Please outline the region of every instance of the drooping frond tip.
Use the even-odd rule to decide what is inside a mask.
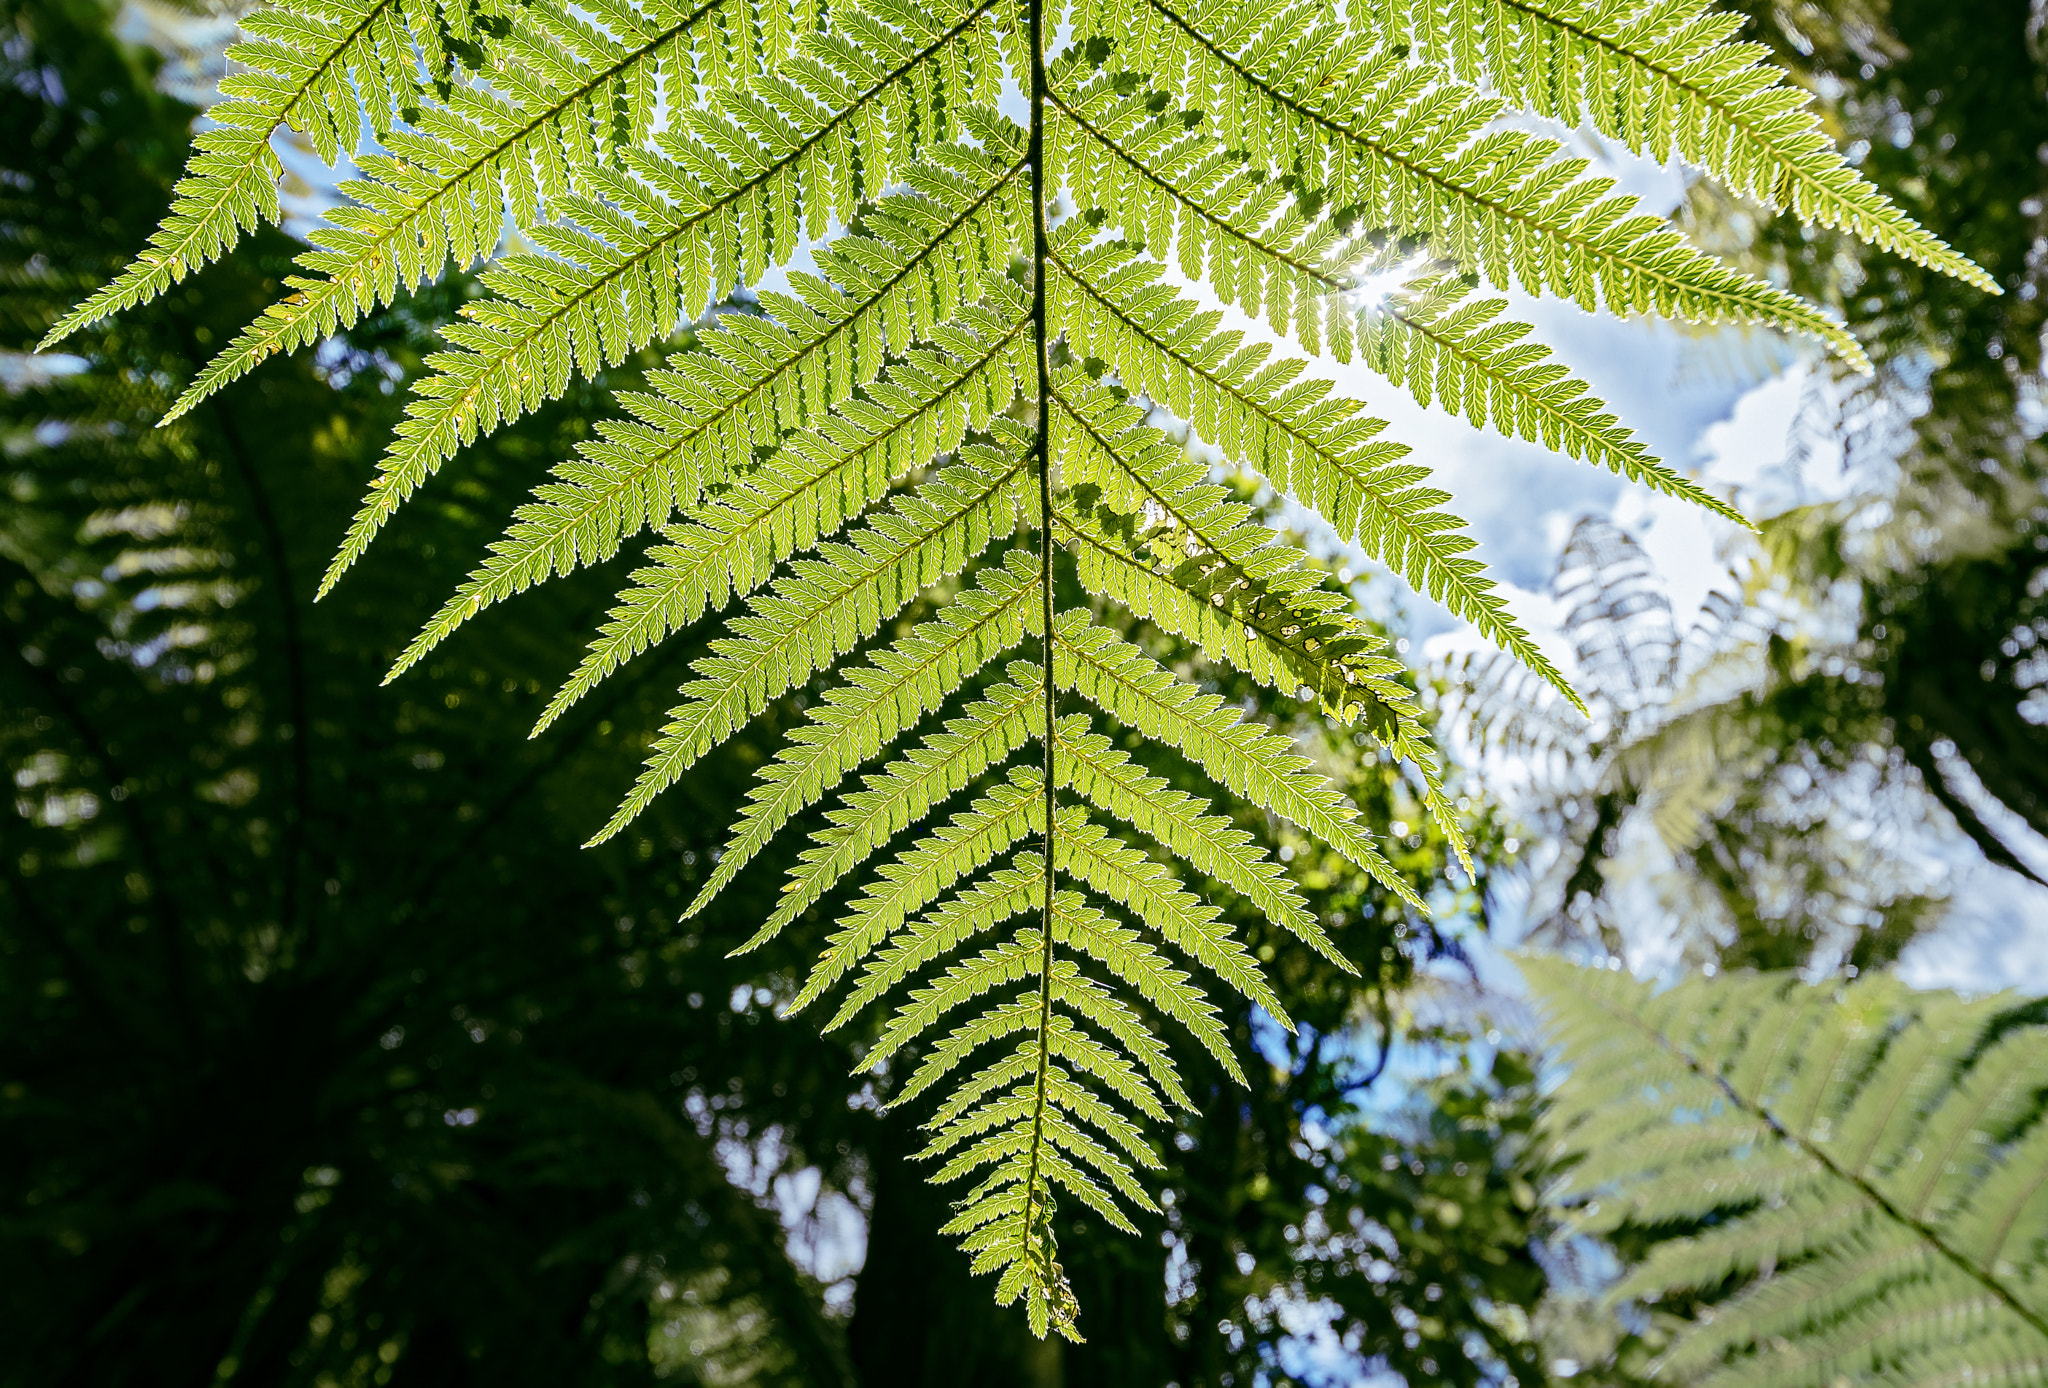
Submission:
[[[136,262],[45,339],[154,298],[280,214],[273,136],[293,129],[358,171],[274,304],[198,374],[172,418],[264,361],[342,330],[450,269],[481,265],[482,292],[445,328],[320,592],[326,593],[404,503],[477,440],[587,379],[628,377],[613,418],[561,462],[391,669],[395,679],[485,609],[658,533],[535,734],[655,644],[716,621],[638,782],[592,842],[607,840],[780,700],[805,695],[688,910],[705,914],[750,869],[786,873],[777,905],[733,937],[737,953],[830,920],[794,1008],[837,997],[826,1026],[868,1026],[892,1108],[935,1102],[926,1152],[941,1180],[974,1181],[947,1227],[1040,1333],[1078,1334],[1078,1309],[1058,1258],[1054,1201],[1077,1201],[1120,1229],[1155,1207],[1142,1176],[1159,1165],[1147,1127],[1190,1102],[1185,1066],[1240,1076],[1232,1015],[1256,1007],[1286,1026],[1287,1002],[1234,922],[1233,900],[1334,967],[1352,969],[1316,903],[1225,809],[1242,805],[1287,820],[1348,858],[1396,910],[1424,913],[1427,892],[1292,738],[1153,655],[1162,639],[1355,727],[1402,764],[1468,870],[1472,867],[1413,682],[1379,635],[1294,543],[1214,478],[1179,429],[1288,497],[1479,631],[1577,707],[1579,698],[1497,593],[1443,490],[1316,359],[1740,521],[1733,509],[1655,457],[1480,281],[1601,309],[1805,332],[1866,367],[1855,338],[1818,308],[1700,252],[1551,140],[1499,120],[1514,109],[1595,126],[1650,156],[1680,155],[1739,192],[1996,290],[1837,157],[1801,97],[1702,0],[1586,5],[1574,0],[1071,0],[843,0],[284,0],[255,10],[163,226]],[[1398,250],[1431,268],[1385,295],[1371,274]],[[749,312],[717,310],[740,285],[756,289]]]

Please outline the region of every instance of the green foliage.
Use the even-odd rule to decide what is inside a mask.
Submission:
[[[1567,845],[1538,884],[1548,923],[1617,947],[1640,906],[1609,886],[1641,878],[1644,818],[1674,858],[1651,879],[1691,960],[1763,968],[1884,966],[1956,901],[2000,881],[1969,853],[1928,849],[1953,824],[1994,864],[2033,877],[2041,871],[1986,794],[2037,834],[2048,827],[2048,735],[2038,720],[2048,623],[2040,545],[2048,461],[2030,403],[2039,388],[2048,263],[2034,253],[2048,181],[2037,154],[2048,133],[2028,5],[1834,1],[1819,6],[1752,4],[1753,30],[1821,101],[1825,121],[1869,151],[1862,168],[1915,216],[1996,275],[2006,293],[1993,298],[1840,234],[1822,234],[1703,181],[1687,214],[1702,238],[1843,313],[1871,349],[1875,377],[1812,381],[1792,437],[1788,473],[1820,479],[1836,498],[1763,519],[1761,552],[1736,552],[1733,605],[1716,596],[1698,614],[1672,613],[1640,550],[1607,526],[1588,523],[1568,546],[1555,589],[1581,660],[1598,727],[1532,707],[1525,679],[1504,662],[1472,662],[1455,671],[1473,730],[1543,756],[1534,795],[1516,805],[1537,836]]]
[[[1742,27],[1742,16],[1696,0],[1647,5],[1581,0],[1451,0],[1451,4],[1386,2],[1395,30],[1466,81],[1489,80],[1506,101],[1571,125],[1588,118],[1598,130],[1659,161],[1675,155],[1709,174],[1722,188],[1774,212],[1783,207],[1804,223],[1845,230],[1866,243],[1995,294],[2002,291],[1998,280],[1955,251],[1841,162],[1810,98],[1773,65],[1765,44],[1730,42]]]
[[[1816,306],[1704,254],[1541,136],[1500,125],[1520,49],[1449,44],[1403,17],[1306,0],[829,6],[614,4],[573,12],[543,3],[463,22],[455,47],[419,11],[265,20],[274,101],[234,115],[234,172],[207,146],[154,248],[44,340],[150,297],[274,208],[243,187],[268,172],[267,135],[280,120],[342,131],[352,73],[384,143],[278,303],[198,376],[169,419],[265,358],[354,321],[423,279],[488,254],[501,209],[518,229],[419,376],[321,595],[447,462],[576,386],[599,381],[816,245],[813,271],[699,334],[515,515],[505,539],[393,668],[412,666],[484,605],[615,552],[633,532],[669,526],[576,671],[539,717],[544,729],[643,651],[734,600],[602,842],[787,695],[803,694],[815,715],[771,761],[694,913],[829,802],[750,950],[811,919],[874,858],[879,872],[802,993],[808,1001],[861,967],[861,996],[895,1004],[870,1063],[915,1043],[924,1059],[895,1104],[940,1086],[939,1179],[979,1175],[948,1227],[1037,1332],[1079,1333],[1051,1216],[1056,1191],[1123,1229],[1156,1211],[1137,1174],[1153,1154],[1135,1121],[1190,1097],[1162,1035],[1181,1032],[1242,1078],[1202,972],[1280,1016],[1259,961],[1166,863],[1226,874],[1326,960],[1343,961],[1324,922],[1290,902],[1242,841],[1181,800],[1138,804],[1147,782],[1111,759],[1086,703],[1130,746],[1172,749],[1227,794],[1302,828],[1422,915],[1424,892],[1294,741],[1121,634],[1112,612],[1140,617],[1283,695],[1300,694],[1411,767],[1420,801],[1468,871],[1473,866],[1402,667],[1311,567],[1186,459],[1180,426],[1315,511],[1574,697],[1498,599],[1439,493],[1359,405],[1167,282],[1167,264],[1310,349],[1358,357],[1420,397],[1699,501],[1487,298],[1466,304],[1458,275],[1616,311],[1757,324],[1815,336],[1860,367],[1857,340]],[[1542,111],[1642,99],[1630,137],[1699,154],[1740,188],[1786,184],[1790,206],[1966,277],[1982,274],[1884,204],[1715,22],[1613,6],[1570,21],[1640,77],[1545,95]],[[1437,273],[1384,305],[1343,303],[1367,248],[1419,247]],[[976,595],[922,625],[901,615],[933,589]],[[1034,810],[1004,796],[1033,785],[1011,761],[1029,745],[1038,764]],[[997,108],[1007,81],[1025,97],[1022,121]],[[281,100],[298,87],[319,98],[316,118]]]
[[[1575,1158],[1552,1192],[1586,1229],[1683,1228],[1694,1232],[1659,1243],[1611,1293],[1652,1303],[1676,1293],[1696,1296],[1695,1314],[1662,1327],[1670,1335],[1651,1371],[1674,1381],[1743,1384],[1923,1383],[1937,1377],[2029,1375],[2047,1352],[2048,1188],[2041,1179],[2048,1147],[2039,1072],[2048,1035],[2038,1004],[1913,992],[1881,974],[1847,985],[1810,986],[1783,974],[1732,973],[1657,990],[1624,974],[1529,958],[1523,963],[1571,1068],[1546,1120],[1559,1149]]]

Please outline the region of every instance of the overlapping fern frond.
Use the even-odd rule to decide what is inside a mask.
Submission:
[[[894,1106],[936,1098],[927,1157],[972,1186],[949,1227],[1039,1332],[1078,1333],[1055,1242],[1054,1200],[1076,1199],[1121,1228],[1149,1205],[1150,1123],[1188,1102],[1187,1062],[1239,1073],[1220,997],[1286,1022],[1286,1003],[1204,890],[1235,892],[1310,948],[1343,963],[1323,924],[1274,861],[1207,801],[1171,788],[1147,763],[1178,756],[1215,787],[1321,838],[1418,913],[1425,901],[1300,749],[1123,634],[1138,625],[1352,722],[1410,767],[1428,805],[1458,838],[1413,685],[1342,591],[1199,463],[1183,431],[1312,511],[1576,699],[1500,599],[1431,475],[1313,360],[1353,362],[1422,400],[1699,503],[1726,509],[1652,454],[1478,284],[1560,294],[1583,306],[1808,332],[1860,363],[1856,342],[1819,309],[1700,253],[1546,138],[1499,124],[1511,100],[1555,116],[1586,112],[1651,153],[1677,148],[1751,192],[1971,278],[1979,273],[1902,218],[1818,140],[1800,106],[1721,21],[1669,0],[1566,8],[1563,0],[1339,6],[1330,0],[846,0],[609,0],[453,9],[454,0],[286,0],[249,21],[253,37],[157,244],[52,335],[152,297],[276,212],[270,133],[289,124],[362,170],[280,301],[199,376],[180,408],[443,272],[483,260],[485,293],[448,327],[327,579],[330,587],[402,503],[479,436],[688,327],[690,336],[548,480],[394,666],[400,674],[486,607],[659,532],[540,727],[652,644],[720,619],[640,777],[600,839],[786,694],[805,696],[690,912],[765,865],[787,873],[778,907],[735,939],[742,949],[819,921],[821,953],[792,1006],[838,998],[828,1025],[872,1024]],[[1430,262],[1416,282],[1374,289],[1415,256]]]
[[[1588,1229],[1689,1224],[1700,1232],[1661,1243],[1612,1293],[1651,1300],[1676,1291],[1734,1289],[1680,1325],[1657,1365],[1659,1378],[1720,1385],[2035,1381],[2048,1363],[2048,1146],[2041,1078],[2048,1039],[2038,1004],[1913,992],[1887,976],[1816,988],[1789,975],[1741,974],[1686,982],[1661,992],[1622,973],[1580,970],[1553,960],[1526,960],[1532,984],[1552,1022],[1569,1071],[1548,1120],[1562,1149],[1579,1156],[1557,1194]]]

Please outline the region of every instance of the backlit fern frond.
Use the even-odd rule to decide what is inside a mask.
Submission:
[[[88,324],[156,297],[233,247],[246,232],[279,220],[278,183],[284,172],[269,142],[280,127],[304,132],[328,163],[356,149],[365,112],[379,138],[390,133],[394,117],[418,109],[433,84],[459,77],[458,64],[473,71],[484,64],[481,44],[509,25],[499,5],[459,0],[286,0],[256,10],[241,22],[245,41],[228,49],[228,61],[239,67],[221,80],[222,99],[206,112],[213,125],[199,134],[165,220],[142,253],[115,280],[87,298],[47,332],[38,350],[46,350]]]
[[[968,326],[962,310],[989,289],[988,274],[1005,266],[1025,235],[1029,204],[1018,157],[1005,162],[962,145],[946,145],[906,173],[907,188],[862,211],[859,233],[839,238],[816,252],[817,275],[793,276],[793,293],[762,295],[763,316],[730,314],[652,376],[653,392],[620,395],[632,418],[605,424],[515,516],[506,536],[400,657],[391,674],[400,674],[478,611],[550,576],[610,558],[624,539],[715,493],[712,527],[726,543],[750,546],[711,579],[720,586],[662,629],[688,621],[728,592],[746,592],[781,559],[833,530],[876,498],[879,481],[868,449],[812,453],[793,470],[778,462],[746,477],[747,496],[736,498],[726,488],[757,447],[774,447],[789,430],[830,427],[831,411],[874,383],[886,357],[931,339],[937,326]],[[966,361],[1014,353],[1015,333],[993,338],[989,352],[966,348]],[[975,391],[1009,392],[977,370]],[[1022,321],[1022,305],[1011,293],[1012,324]],[[908,384],[907,367],[898,365],[895,384]]]
[[[743,0],[706,0],[674,7],[665,0],[644,0],[641,10],[615,3],[601,8],[604,30],[564,10],[539,6],[517,11],[496,51],[489,87],[460,86],[404,130],[379,132],[387,152],[360,157],[361,176],[338,185],[354,202],[337,209],[297,262],[309,274],[286,277],[288,293],[203,369],[169,414],[175,418],[276,352],[294,350],[351,325],[407,288],[435,278],[451,260],[464,267],[497,252],[508,207],[516,222],[533,226],[573,194],[590,169],[611,159],[620,146],[646,140],[659,109],[694,105],[700,72],[722,76],[732,65],[719,19],[723,11],[750,12]]]
[[[1166,0],[1078,0],[1075,23],[1144,56],[1143,69],[1177,107],[1205,113],[1223,146],[1262,151],[1265,172],[1297,174],[1320,197],[1492,280],[1619,313],[1647,312],[1699,322],[1756,322],[1818,337],[1861,371],[1869,364],[1853,337],[1812,305],[1697,251],[1659,218],[1643,213],[1606,178],[1585,175],[1585,161],[1563,158],[1556,142],[1518,130],[1489,128],[1505,104],[1461,84],[1368,27],[1347,22],[1332,5],[1214,0],[1177,6]]]
[[[1681,1326],[1656,1366],[1660,1379],[1718,1384],[1926,1383],[1938,1369],[1942,1381],[2022,1381],[2013,1366],[2048,1362],[2048,1131],[2039,1099],[2048,1038],[2038,1007],[2001,996],[1968,1003],[1941,993],[1914,993],[1887,976],[1815,988],[1790,975],[1740,974],[1685,982],[1662,992],[1621,974],[1532,959],[1523,962],[1571,1069],[1549,1116],[1560,1149],[1580,1156],[1555,1193],[1587,1229],[1692,1224],[1701,1232],[1658,1244],[1612,1294],[1653,1299],[1674,1290],[1736,1287]]]
[[[1695,0],[1378,0],[1390,28],[1470,82],[1487,84],[1511,103],[1573,125],[1589,118],[1597,129],[1660,161],[1674,155],[1703,169],[1733,192],[1812,223],[1844,229],[1859,239],[1999,294],[1996,279],[1922,228],[1838,156],[1805,92],[1788,84],[1761,44],[1732,42],[1744,19]]]
[[[1288,1000],[1213,894],[1228,893],[1345,969],[1325,922],[1226,806],[1285,820],[1363,869],[1391,909],[1423,914],[1424,894],[1298,744],[1208,689],[1190,651],[1347,722],[1388,756],[1462,855],[1463,840],[1411,677],[1311,558],[1196,459],[1269,481],[1502,646],[1568,701],[1577,697],[1509,613],[1425,467],[1277,338],[1366,367],[1422,401],[1727,513],[1654,456],[1477,283],[1563,295],[1584,307],[1747,322],[1821,336],[1858,362],[1856,343],[1817,308],[1707,258],[1547,140],[1502,124],[1511,98],[1554,112],[1626,98],[1643,148],[1708,149],[1736,186],[1762,187],[1765,160],[1655,77],[1555,72],[1541,99],[1490,72],[1511,50],[1443,38],[1463,4],[1336,7],[1325,0],[959,0],[821,5],[809,0],[548,0],[497,10],[319,9],[291,0],[249,24],[289,51],[224,109],[157,247],[70,324],[154,294],[275,210],[271,130],[327,120],[324,152],[358,154],[361,174],[278,303],[200,376],[185,404],[462,264],[490,263],[420,379],[323,593],[416,489],[474,439],[653,348],[673,350],[550,478],[394,665],[398,676],[485,608],[658,533],[535,733],[657,641],[693,639],[701,654],[604,839],[772,707],[787,729],[688,908],[710,930],[748,872],[785,874],[774,908],[731,933],[738,951],[796,931],[818,954],[790,1009],[831,1001],[826,1025],[868,1027],[866,1063],[892,1109],[930,1103],[928,1161],[965,1191],[948,1228],[1038,1333],[1078,1334],[1078,1309],[1059,1262],[1053,1201],[1078,1201],[1121,1229],[1151,1208],[1152,1125],[1192,1100],[1182,1066],[1239,1078],[1254,1011],[1286,1024]],[[1748,102],[1752,56],[1687,1],[1573,17],[1599,51],[1712,78],[1708,104]],[[1806,118],[1766,92],[1758,135],[1803,182],[1783,200],[1967,275],[1787,123]],[[1170,787],[1155,760],[1201,772],[1205,789]],[[1418,282],[1377,291],[1414,256],[1433,262]],[[356,150],[359,98],[379,147]]]

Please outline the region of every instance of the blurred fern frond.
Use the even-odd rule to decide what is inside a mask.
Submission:
[[[1547,1120],[1558,1149],[1575,1158],[1552,1193],[1587,1230],[1682,1224],[1698,1232],[1659,1244],[1611,1293],[1651,1302],[1678,1291],[1708,1298],[1675,1332],[1654,1367],[1661,1380],[1717,1385],[2027,1381],[2048,1358],[2048,1119],[2040,1073],[2048,1036],[2040,1007],[2003,996],[1973,1000],[1913,991],[1886,975],[1814,987],[1790,975],[1738,973],[1689,980],[1662,991],[1625,974],[1533,958],[1523,962],[1570,1070]]]

